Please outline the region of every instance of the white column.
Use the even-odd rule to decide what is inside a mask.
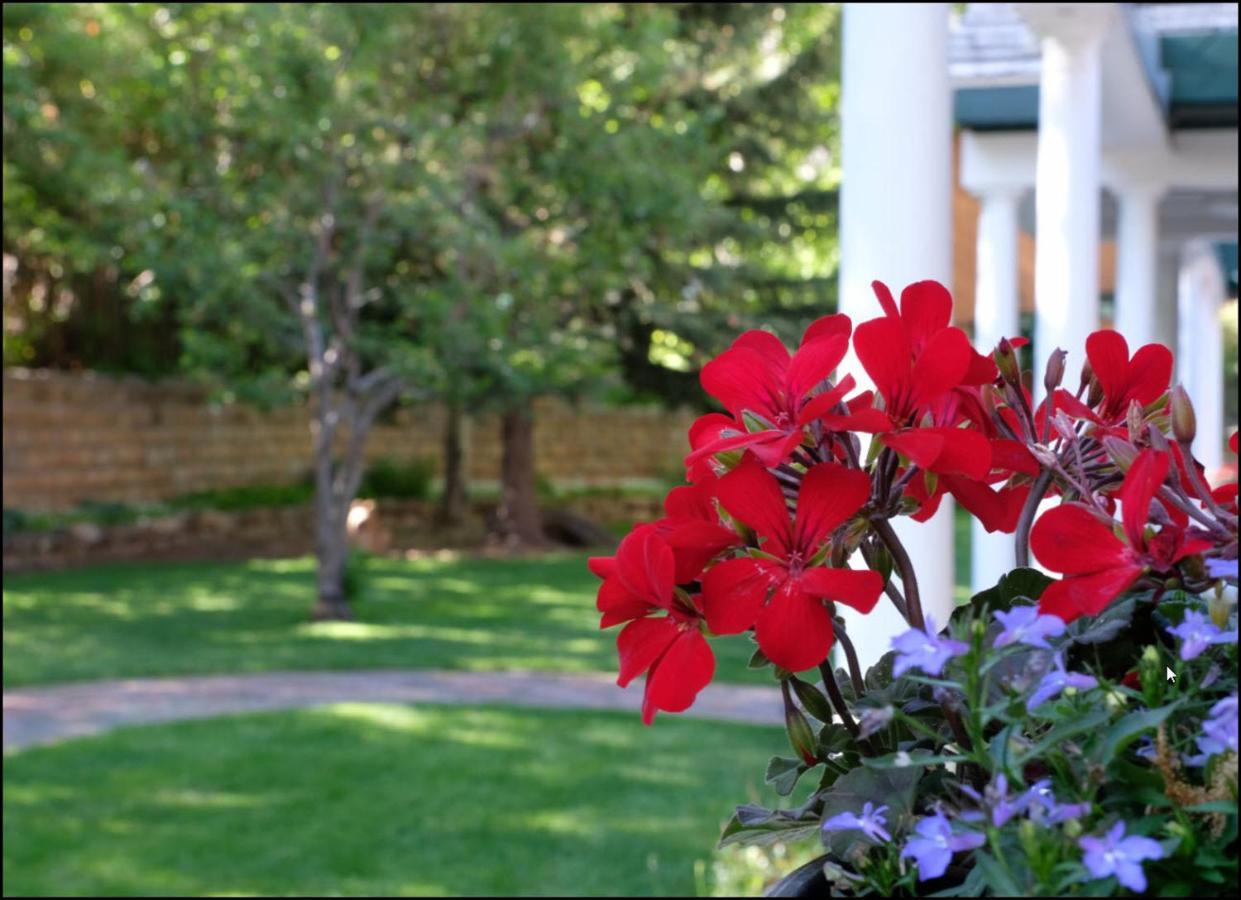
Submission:
[[[1210,477],[1223,463],[1223,408],[1224,404],[1223,347],[1220,313],[1227,291],[1221,266],[1211,243],[1204,239],[1188,243],[1183,251],[1178,286],[1178,331],[1177,378],[1187,389],[1195,409],[1197,429],[1192,448],[1194,455],[1204,466]]]
[[[1047,360],[1057,347],[1068,351],[1065,382],[1074,388],[1084,360],[1085,338],[1099,326],[1099,278],[1101,123],[1101,44],[1107,26],[1114,14],[1113,4],[1021,4],[1018,10],[1043,37],[1036,178],[1036,219],[1034,385],[1036,395],[1040,394]]]
[[[1158,209],[1163,186],[1152,183],[1133,182],[1120,185],[1116,190],[1119,208],[1117,235],[1116,317],[1115,328],[1127,339],[1132,352],[1142,345],[1158,341],[1160,332],[1157,289],[1158,247]]]
[[[1015,336],[1019,333],[1018,254],[1018,206],[1021,188],[1002,186],[980,190],[981,203],[976,246],[976,282],[974,324],[974,343],[979,352],[988,354],[1002,338]],[[1012,535],[988,532],[975,517],[971,524],[971,586],[974,593],[996,585],[1001,576],[1016,566],[1015,547]]]
[[[840,205],[840,309],[859,323],[881,314],[870,288],[871,280],[885,281],[897,295],[906,284],[930,278],[951,286],[952,116],[947,54],[947,3],[925,4],[844,4],[841,119],[843,176]],[[952,504],[949,498],[932,520],[921,525],[903,517],[894,523],[918,573],[924,608],[942,626],[954,603]],[[852,637],[864,666],[886,652],[890,637],[907,627],[886,599],[865,618],[846,612]],[[844,365],[863,382],[864,373],[852,356]]]

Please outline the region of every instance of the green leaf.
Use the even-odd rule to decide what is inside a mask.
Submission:
[[[974,857],[976,863],[984,878],[987,882],[993,895],[998,896],[1016,897],[1025,896],[1027,892],[1021,889],[998,861],[988,853],[980,850],[975,852]]]
[[[1178,700],[1171,704],[1153,709],[1135,711],[1127,714],[1110,726],[1102,735],[1095,758],[1103,765],[1108,765],[1121,751],[1145,732],[1155,730],[1182,702]]]
[[[769,660],[763,653],[761,649],[756,648],[747,663],[747,667],[751,669],[760,669],[770,664]]]
[[[891,769],[876,769],[861,767],[842,775],[823,795],[822,820],[844,812],[860,813],[866,802],[887,804],[887,830],[895,836],[908,831],[912,826],[912,814],[915,791],[924,771],[923,767],[911,767]],[[843,854],[858,836],[849,832],[832,832],[824,835],[825,845],[835,853]]]
[[[779,796],[787,796],[792,793],[798,780],[808,769],[804,763],[797,759],[774,756],[769,760],[765,775],[765,781],[770,784]]]
[[[768,810],[764,808],[748,804],[736,808],[734,815],[724,827],[718,846],[723,847],[736,844],[763,846],[778,842],[794,840],[814,834],[819,830],[819,818],[795,816],[785,812]]]
[[[1015,766],[1021,767],[1030,761],[1037,758],[1048,748],[1078,734],[1091,731],[1109,720],[1111,712],[1101,709],[1091,711],[1081,717],[1068,720],[1053,727],[1038,741],[1015,761]]]
[[[807,712],[824,723],[830,723],[833,719],[833,711],[825,695],[813,685],[795,677],[790,680],[799,700]]]
[[[874,769],[898,769],[912,767],[922,767],[935,766],[968,761],[969,756],[948,754],[937,754],[924,750],[916,750],[911,752],[900,751],[880,757],[862,759],[863,766]]]
[[[1046,587],[1053,580],[1041,571],[1030,568],[1018,568],[1001,577],[1000,581],[993,587],[975,594],[968,603],[954,611],[950,621],[955,624],[963,620],[977,616],[986,608],[992,616],[995,611],[1006,611],[1017,605],[1036,602]]]

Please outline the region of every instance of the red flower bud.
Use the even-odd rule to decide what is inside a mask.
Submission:
[[[1001,375],[1007,383],[1014,385],[1020,385],[1020,365],[1015,351],[1010,341],[1006,338],[1001,338],[993,354],[994,361]]]
[[[1178,384],[1171,391],[1171,417],[1172,429],[1177,441],[1184,445],[1191,445],[1196,433],[1196,418],[1192,403],[1183,386]]]
[[[1132,444],[1112,436],[1103,438],[1104,447],[1114,463],[1123,472],[1127,472],[1137,457],[1138,451]]]
[[[1049,358],[1044,378],[1044,387],[1049,395],[1062,383],[1065,369],[1066,350],[1056,349]]]

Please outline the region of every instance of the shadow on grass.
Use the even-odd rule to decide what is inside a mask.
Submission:
[[[8,893],[179,894],[692,894],[734,800],[775,800],[759,781],[766,757],[783,749],[779,730],[665,718],[646,729],[634,716],[566,711],[417,708],[387,705],[346,705],[138,729],[9,756],[5,763],[4,876]]]
[[[6,686],[99,678],[286,670],[382,668],[525,669],[574,672],[615,670],[615,632],[600,633],[594,599],[598,583],[585,566],[584,554],[512,559],[401,560],[373,559],[367,563],[353,623],[310,623],[313,582],[313,560],[111,566],[79,571],[18,576],[6,579],[4,601],[4,682]],[[744,640],[717,642],[719,680],[752,682],[763,677],[744,668],[751,649]]]

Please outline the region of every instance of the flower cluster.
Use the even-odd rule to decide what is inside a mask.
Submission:
[[[952,299],[942,285],[928,281],[907,286],[898,303],[884,284],[873,284],[881,315],[856,326],[844,315],[829,315],[809,325],[794,352],[768,331],[747,331],[701,370],[702,387],[727,411],[704,415],[689,429],[688,484],[669,493],[663,519],[635,528],[613,557],[591,559],[591,569],[604,580],[597,597],[603,628],[624,624],[618,639],[621,686],[645,673],[644,718],[686,708],[714,674],[714,656],[706,637],[752,632],[764,658],[788,673],[821,667],[837,642],[851,649],[836,610],[841,603],[865,614],[886,594],[925,639],[924,653],[944,653],[927,625],[909,558],[889,523],[896,515],[926,520],[950,494],[990,530],[1016,534],[1019,560],[1028,557],[1027,543],[1044,567],[1067,576],[1044,592],[1040,609],[1064,622],[1099,613],[1125,590],[1146,586],[1203,589],[1236,554],[1236,487],[1210,491],[1190,453],[1194,414],[1182,392],[1168,392],[1173,358],[1160,344],[1142,347],[1131,357],[1123,337],[1113,331],[1096,332],[1087,342],[1088,365],[1075,394],[1063,389],[1063,354],[1055,354],[1044,381],[1047,397],[1036,409],[1016,361],[1020,338],[1002,341],[991,355],[979,354],[952,321]],[[851,347],[872,389],[858,391],[856,374],[838,371]],[[1063,502],[1033,523],[1039,502],[1051,495]],[[1123,529],[1112,521],[1119,504]]]
[[[881,314],[859,325],[837,314],[813,322],[792,351],[770,332],[748,331],[701,370],[702,385],[724,410],[701,416],[690,429],[685,484],[667,495],[662,519],[637,525],[612,556],[593,558],[602,628],[619,626],[620,685],[645,675],[642,720],[687,709],[715,674],[712,638],[749,632],[757,645],[751,667],[773,666],[793,756],[772,758],[766,780],[784,797],[811,770],[820,780],[807,801],[790,811],[743,806],[725,829],[723,844],[817,830],[826,848],[821,874],[841,894],[1096,894],[1116,889],[1235,893],[1237,766],[1237,484],[1212,488],[1190,450],[1197,426],[1185,391],[1171,384],[1172,354],[1154,343],[1131,353],[1119,333],[1098,331],[1087,340],[1087,362],[1075,391],[1064,388],[1064,352],[1052,353],[1037,404],[1014,337],[983,356],[951,322],[951,297],[938,283],[907,286],[898,303],[882,283],[873,285]],[[990,531],[1013,534],[1019,567],[938,625],[924,612],[916,572],[891,520],[928,518],[949,495]],[[881,601],[892,603],[908,624],[882,659],[863,672],[838,608],[843,604],[865,615]],[[860,370],[839,371],[852,350]]]

